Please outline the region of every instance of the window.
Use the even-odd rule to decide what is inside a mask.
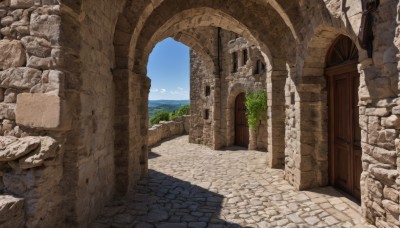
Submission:
[[[205,96],[210,96],[211,92],[211,90],[210,86],[206,86],[205,89]]]
[[[233,74],[234,73],[238,71],[238,56],[237,52],[233,52],[232,55],[232,67],[233,65],[232,70]]]
[[[292,92],[291,95],[291,105],[294,105],[295,103],[295,93]]]
[[[209,109],[205,109],[204,114],[204,120],[208,120],[209,118]]]
[[[245,49],[243,51],[243,65],[246,65],[248,60],[248,51],[249,50]]]
[[[265,71],[265,65],[261,60],[257,60],[255,70],[255,74],[259,74]]]

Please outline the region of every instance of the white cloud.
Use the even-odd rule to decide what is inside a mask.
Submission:
[[[183,91],[183,88],[181,87],[177,87],[178,90]]]
[[[156,87],[155,89],[151,89],[150,92],[154,92],[155,93],[159,92],[159,91]]]
[[[168,90],[165,89],[162,89],[161,88],[160,93],[164,93]]]

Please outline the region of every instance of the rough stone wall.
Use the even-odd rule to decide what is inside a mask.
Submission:
[[[12,224],[16,227],[58,226],[64,223],[66,215],[63,182],[64,172],[62,164],[66,146],[65,131],[71,128],[66,108],[65,75],[62,53],[63,45],[60,35],[61,27],[61,9],[58,3],[51,1],[16,1],[2,0],[0,4],[0,97],[1,114],[0,139],[1,144],[0,153],[0,193],[6,195],[12,195],[23,199],[23,203],[15,203],[15,214],[22,221]],[[1,198],[2,216],[7,209],[7,196]],[[11,226],[10,220],[6,221],[0,220],[0,226]],[[47,216],[50,211],[59,211],[52,216]]]
[[[373,57],[372,59],[367,58],[366,52],[359,47],[359,63],[358,68],[360,75],[359,100],[359,122],[361,129],[361,140],[363,152],[362,158],[363,170],[361,177],[361,200],[362,210],[365,216],[370,222],[378,227],[400,227],[399,175],[399,127],[398,123],[399,90],[397,86],[399,81],[398,66],[398,57],[399,50],[398,37],[398,3],[391,1],[381,1],[378,11],[374,15],[374,25],[373,30],[375,35]],[[361,23],[361,3],[351,1],[324,1],[321,5],[315,4],[308,4],[303,13],[304,15],[315,14],[315,17],[305,17],[304,24],[313,24],[309,29],[302,31],[305,38],[299,51],[298,69],[288,76],[286,88],[286,156],[285,177],[296,187],[302,189],[329,184],[328,136],[327,132],[328,114],[326,82],[324,77],[325,59],[329,49],[336,37],[341,34],[348,36],[357,44],[358,29]],[[316,12],[322,12],[319,16]],[[294,103],[292,98],[294,94]]]
[[[149,128],[148,137],[148,146],[150,147],[155,145],[165,139],[189,133],[190,125],[190,116],[183,116],[181,117],[177,117],[175,118],[171,121],[161,121],[160,123]]]
[[[215,74],[207,70],[203,57],[197,54],[193,50],[191,53],[191,106],[192,118],[190,136],[190,142],[201,143],[212,147],[218,149],[222,147],[234,144],[234,110],[236,96],[240,93],[255,89],[262,89],[266,90],[266,69],[256,72],[256,66],[258,59],[265,67],[265,61],[259,49],[243,38],[239,38],[235,33],[220,29],[220,35],[218,38],[218,28],[203,29],[196,29],[196,33],[209,38],[208,43],[203,45],[208,47],[211,51],[210,56],[213,58],[217,68]],[[268,139],[267,118],[265,113],[265,118],[261,123],[257,139],[259,148],[257,149],[267,150]],[[233,67],[232,56],[232,52],[236,52],[238,56],[237,60],[238,68],[237,72],[232,71]],[[243,60],[243,50],[247,50],[248,59],[245,64]],[[209,120],[204,120],[205,110],[209,110]],[[210,87],[210,93],[207,97],[206,93],[206,86]]]

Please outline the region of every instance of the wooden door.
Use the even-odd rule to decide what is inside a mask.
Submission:
[[[331,180],[332,184],[336,186],[357,198],[360,198],[360,178],[362,170],[361,157],[361,130],[359,126],[358,103],[358,98],[359,76],[356,65],[351,64],[332,68],[327,71],[329,79],[330,101],[329,105],[330,121],[330,140]]]
[[[361,145],[361,130],[359,126],[358,89],[360,81],[357,68],[358,52],[356,47],[352,40],[344,36],[339,36],[335,41],[327,57],[327,67],[326,72],[328,81],[329,97],[329,157],[330,183],[360,200],[360,178],[362,170],[361,156],[362,152]]]
[[[245,98],[245,93],[241,93],[236,97],[235,106],[235,145],[244,146],[244,147],[248,147],[249,141],[249,129],[246,115]]]

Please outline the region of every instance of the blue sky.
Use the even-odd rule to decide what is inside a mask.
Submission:
[[[172,38],[168,38],[157,44],[157,45],[153,50],[149,58],[147,69],[147,74],[151,80],[151,86],[149,100],[189,100],[190,76],[190,65],[189,48],[183,44],[172,39]]]

